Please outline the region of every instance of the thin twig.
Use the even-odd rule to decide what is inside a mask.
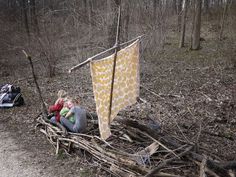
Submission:
[[[151,177],[156,173],[162,168],[172,161],[176,159],[176,157],[173,157],[169,159],[164,161],[155,168],[150,171],[147,175],[144,176],[146,177]],[[191,146],[187,148],[186,149],[186,150],[178,155],[178,157],[181,157],[188,153],[193,147]]]

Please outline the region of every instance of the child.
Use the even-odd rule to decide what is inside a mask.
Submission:
[[[49,113],[53,113],[55,116],[55,121],[60,122],[60,112],[63,107],[67,94],[66,91],[62,90],[59,90],[57,95],[58,97],[58,98],[55,103],[55,104],[49,107]],[[52,116],[51,120],[53,118]]]
[[[72,107],[74,106],[71,99],[68,98],[67,102],[66,100],[63,107],[60,112],[60,116],[63,117],[65,117]],[[75,122],[75,116],[73,115],[71,115],[68,119],[70,122],[74,124]]]
[[[72,99],[71,101],[73,106],[71,107],[69,111],[66,115],[65,117],[61,117],[60,121],[62,125],[70,131],[73,132],[78,133],[82,133],[86,131],[87,124],[87,120],[86,113],[85,109],[81,108],[79,105],[79,100],[77,99]],[[75,122],[73,123],[68,119],[72,116],[76,117],[75,118]]]

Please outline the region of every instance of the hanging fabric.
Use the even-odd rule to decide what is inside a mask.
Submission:
[[[93,86],[94,98],[95,96],[96,109],[98,116],[99,122],[99,126],[100,134],[102,139],[107,139],[111,134],[110,127],[109,123],[114,119],[120,110],[135,103],[139,94],[139,39],[133,43],[122,50],[118,51],[117,56],[115,73],[113,91],[112,105],[111,112],[111,116],[109,116],[110,101],[111,95],[110,97],[111,88],[114,57],[115,53],[103,59],[91,61],[90,64]]]

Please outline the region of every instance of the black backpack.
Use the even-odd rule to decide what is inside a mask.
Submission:
[[[20,106],[24,104],[24,100],[22,96],[20,87],[11,85],[12,84],[7,84],[0,86],[0,108],[5,108],[9,107]]]

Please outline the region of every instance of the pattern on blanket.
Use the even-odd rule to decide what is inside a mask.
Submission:
[[[127,47],[121,50],[117,53],[117,57],[115,74],[113,91],[113,95],[111,113],[110,122],[109,119],[110,93],[111,90],[112,74],[114,58],[114,54],[103,59],[99,60],[91,61],[90,66],[93,84],[93,89],[96,105],[96,110],[98,115],[99,121],[99,126],[100,134],[102,139],[107,139],[111,134],[109,123],[115,118],[119,111],[127,106],[131,105],[135,103],[139,94],[139,41],[136,41]]]

